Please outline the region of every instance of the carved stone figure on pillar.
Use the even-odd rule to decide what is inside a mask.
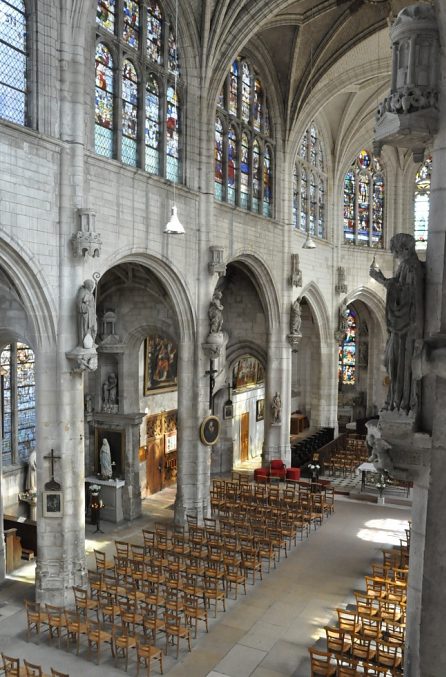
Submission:
[[[383,439],[379,428],[379,424],[377,420],[372,420],[366,423],[367,432],[366,439],[366,443],[370,453],[368,460],[368,462],[373,463],[377,471],[385,471],[391,475],[394,470],[394,465],[390,453],[392,446]]]
[[[97,333],[96,304],[94,293],[95,284],[93,280],[87,278],[79,290],[77,297],[78,319],[79,345],[84,348],[88,349],[93,347]]]
[[[110,447],[107,439],[104,437],[100,451],[100,459],[101,479],[107,480],[112,478],[112,465]]]
[[[384,409],[415,412],[417,406],[419,383],[416,379],[412,366],[416,343],[423,336],[424,310],[423,296],[424,292],[424,268],[415,251],[415,239],[411,234],[400,233],[393,236],[390,243],[391,251],[400,262],[394,277],[386,278],[378,267],[371,265],[370,276],[387,288],[386,317],[388,336],[384,361],[387,372],[391,379]]]
[[[290,334],[295,335],[301,335],[301,322],[302,324],[301,315],[301,311],[300,300],[296,299],[292,304],[291,308],[290,317]]]
[[[102,389],[103,411],[110,413],[118,413],[118,379],[116,373],[111,372],[108,376],[106,381],[102,384]]]
[[[214,293],[208,309],[208,314],[210,329],[210,333],[220,333],[222,329],[223,323],[223,312],[224,307],[221,302],[222,294],[220,291],[216,290]]]
[[[272,424],[281,424],[281,415],[282,405],[281,398],[279,392],[276,392],[272,400],[271,406],[272,418]]]
[[[34,448],[29,455],[27,471],[26,479],[25,484],[25,490],[32,493],[36,491],[36,466],[37,464],[36,451]]]
[[[338,326],[334,334],[335,338],[338,343],[344,340],[346,334],[348,329],[348,324],[349,312],[348,307],[344,300],[340,303],[338,311]]]

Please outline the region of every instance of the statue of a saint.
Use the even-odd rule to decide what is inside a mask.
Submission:
[[[391,445],[384,440],[381,435],[381,431],[378,426],[379,424],[377,420],[371,420],[366,423],[367,432],[366,439],[366,443],[370,453],[368,460],[368,462],[373,463],[377,471],[385,471],[391,474],[394,470],[394,465],[390,453]]]
[[[214,293],[208,309],[208,315],[210,327],[210,333],[220,333],[222,329],[223,323],[223,312],[224,307],[221,302],[222,294],[220,291],[216,290]]]
[[[104,437],[100,451],[100,463],[101,479],[108,480],[112,478],[112,469],[111,454],[109,445],[108,440]]]
[[[301,311],[300,300],[296,299],[291,305],[290,320],[290,334],[295,335],[301,335]]]
[[[282,404],[280,394],[276,392],[272,400],[271,406],[272,414],[272,424],[281,423],[281,414]]]
[[[118,379],[116,373],[112,372],[108,375],[107,380],[103,384],[102,389],[103,393],[103,410],[113,413],[118,405]]]
[[[77,296],[78,322],[78,338],[80,346],[86,348],[93,348],[97,332],[96,303],[94,292],[95,284],[92,279],[86,279],[79,290]]]
[[[25,484],[25,490],[28,492],[36,492],[36,463],[37,465],[36,451],[34,448],[29,455],[27,472]]]
[[[407,413],[416,408],[418,399],[418,385],[412,367],[412,361],[415,350],[415,342],[423,337],[424,311],[423,301],[424,285],[424,268],[415,251],[415,239],[411,234],[399,233],[391,237],[390,248],[395,258],[400,262],[394,277],[386,278],[376,264],[370,267],[370,276],[387,288],[386,317],[388,336],[384,360],[385,366],[390,379],[390,383],[385,405],[385,409],[402,410]]]

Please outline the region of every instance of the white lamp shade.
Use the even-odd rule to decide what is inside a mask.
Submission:
[[[171,235],[185,235],[185,230],[183,226],[179,220],[177,214],[177,208],[174,204],[172,207],[171,215],[166,225],[164,230],[164,234]]]
[[[309,232],[308,231],[306,239],[303,244],[302,247],[302,248],[307,249],[312,249],[316,248],[316,245]]]

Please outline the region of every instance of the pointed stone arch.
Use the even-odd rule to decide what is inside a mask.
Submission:
[[[258,254],[251,251],[244,250],[230,259],[227,263],[241,263],[244,270],[259,292],[260,299],[265,313],[269,332],[280,325],[280,312],[279,297],[276,285],[271,271],[265,260],[261,259]]]
[[[387,330],[385,320],[385,300],[376,292],[372,289],[364,285],[363,285],[350,292],[345,298],[346,306],[355,301],[361,301],[369,308],[376,320],[380,329],[383,338],[386,336]]]
[[[321,342],[326,342],[330,341],[330,325],[329,316],[326,304],[322,294],[317,284],[313,281],[304,287],[301,294],[301,298],[305,298],[308,303],[316,321],[318,328]]]

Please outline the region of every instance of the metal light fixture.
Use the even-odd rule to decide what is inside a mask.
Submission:
[[[312,238],[310,233],[311,232],[307,231],[307,235],[305,240],[302,246],[302,248],[307,249],[312,249],[316,248],[316,244]]]
[[[185,230],[179,219],[177,214],[176,197],[176,172],[173,179],[173,204],[171,210],[171,215],[164,229],[164,234],[169,235],[185,235]],[[178,0],[176,0],[175,7],[175,62],[177,62],[178,29]],[[174,98],[177,109],[177,121],[178,119],[177,83],[177,67],[175,67],[174,80]]]

